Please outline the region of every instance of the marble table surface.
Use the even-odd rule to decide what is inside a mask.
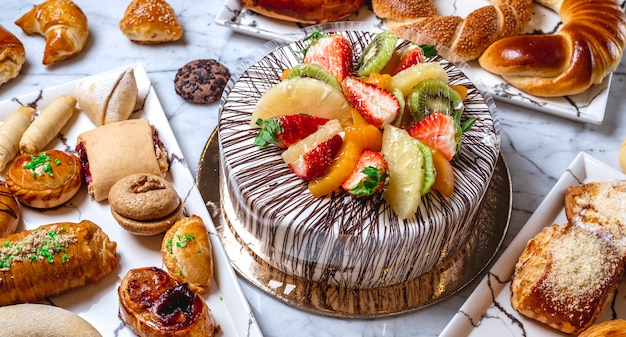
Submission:
[[[37,1],[3,0],[0,15],[0,23],[21,39],[27,50],[27,62],[18,78],[0,87],[0,101],[111,69],[140,62],[145,68],[181,147],[189,168],[195,176],[202,151],[217,122],[219,104],[195,105],[185,102],[174,92],[173,81],[176,71],[187,62],[196,59],[214,58],[234,70],[243,59],[265,44],[266,40],[239,34],[214,22],[223,0],[199,1],[169,0],[185,30],[183,38],[177,42],[151,46],[135,45],[124,37],[117,26],[129,1],[110,0],[105,3],[97,1],[75,0],[89,18],[90,34],[86,49],[77,57],[47,68],[41,64],[44,42],[43,37],[28,37],[13,23]],[[626,64],[623,60],[613,76],[604,121],[599,125],[586,124],[496,101],[502,128],[502,151],[510,170],[513,194],[512,214],[509,228],[500,251],[509,244],[577,154],[583,151],[619,170],[618,150],[626,134]],[[480,277],[454,295],[426,308],[397,316],[366,320],[331,318],[301,311],[277,301],[242,280],[241,285],[262,331],[265,336],[437,336],[455,314],[478,283]]]

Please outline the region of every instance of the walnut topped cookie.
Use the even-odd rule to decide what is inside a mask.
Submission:
[[[164,232],[170,228],[178,218],[182,217],[183,209],[183,202],[170,182],[159,176],[147,173],[137,173],[118,180],[110,189],[108,199],[111,206],[111,212],[113,216],[124,229],[136,235],[149,236]]]

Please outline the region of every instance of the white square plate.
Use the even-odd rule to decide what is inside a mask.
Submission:
[[[22,218],[18,230],[35,228],[41,225],[63,221],[77,222],[87,218],[99,225],[117,245],[117,252],[120,258],[120,266],[98,283],[74,290],[64,295],[50,299],[51,303],[76,313],[87,320],[104,336],[136,336],[118,317],[118,305],[117,287],[128,271],[133,268],[154,266],[164,268],[160,252],[162,236],[144,237],[135,236],[122,229],[112,217],[108,203],[91,201],[84,184],[78,194],[65,205],[57,209],[41,211],[21,206]],[[112,71],[133,68],[139,90],[138,104],[131,118],[146,118],[157,128],[161,140],[167,148],[171,164],[168,177],[183,200],[186,214],[196,214],[203,219],[208,229],[214,256],[214,281],[204,297],[222,331],[222,336],[262,336],[241,288],[226,256],[213,224],[157,96],[143,67],[138,63]],[[21,105],[30,105],[40,110],[61,94],[73,94],[77,80],[68,83],[0,102],[0,121]],[[72,152],[75,148],[77,136],[82,132],[96,127],[85,113],[78,111],[48,147]]]
[[[571,96],[551,98],[537,97],[520,91],[510,85],[500,77],[483,70],[475,60],[469,63],[477,78],[482,81],[488,91],[493,95],[495,99],[542,112],[551,114],[581,122],[596,124],[601,124],[604,118],[611,80],[611,76],[607,76],[602,83],[593,86],[582,94]],[[303,37],[301,30],[302,25],[291,22],[269,18],[241,7],[238,0],[226,0],[215,19],[216,23],[243,34],[283,42],[290,42]],[[532,20],[527,26],[525,32],[554,32],[561,26],[559,15],[546,8],[535,3]],[[463,16],[480,7],[491,3],[487,0],[457,1],[441,0],[433,0],[442,14]],[[377,17],[366,5],[344,20],[361,22],[385,29],[385,21]],[[623,8],[626,0],[620,0]]]
[[[510,305],[510,279],[513,273],[514,267],[527,242],[546,226],[556,223],[566,223],[564,208],[564,193],[567,187],[583,183],[601,181],[609,181],[626,178],[624,174],[610,167],[585,153],[581,152],[570,165],[515,238],[443,331],[440,337],[453,337],[476,336],[484,337],[561,336],[570,336],[517,313]],[[615,298],[614,303],[607,306],[596,322],[608,321],[615,315],[619,318],[626,318],[626,298],[622,295]],[[617,293],[622,294],[626,291],[626,281],[622,281]]]

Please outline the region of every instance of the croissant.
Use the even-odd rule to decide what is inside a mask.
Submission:
[[[502,38],[519,34],[529,22],[533,12],[533,0],[494,0],[491,5],[479,8],[469,14],[464,18],[457,16],[441,16],[431,0],[372,0],[372,7],[375,14],[379,17],[386,19],[387,28],[401,38],[418,43],[439,44],[448,48],[466,61],[475,60],[494,42]]]
[[[53,100],[49,105],[44,108],[24,132],[19,142],[20,154],[36,154],[49,144],[65,125],[73,115],[77,101],[76,98],[70,95],[61,95]]]
[[[554,34],[532,35],[521,35],[500,40],[489,47],[479,59],[480,66],[488,71],[501,76],[512,85],[521,90],[537,96],[552,97],[578,94],[583,92],[594,84],[601,83],[606,76],[616,69],[622,58],[626,36],[626,20],[624,12],[616,0],[564,0],[554,1],[540,0],[539,2],[558,12],[563,23],[562,28]]]
[[[75,3],[70,0],[47,0],[40,4],[34,5],[32,9],[14,22],[27,34],[31,35],[36,33],[45,36],[46,42],[42,64],[47,65],[75,56],[80,53],[84,47],[89,34],[88,29],[88,22],[87,18],[80,8]]]
[[[16,77],[19,73],[26,59],[25,48],[19,39],[13,34],[1,25],[0,26],[0,85],[1,85]]]
[[[98,225],[88,220],[84,220],[79,223],[61,222],[41,226],[33,230],[26,230],[12,234],[0,240],[0,254],[0,306],[19,303],[34,302],[42,300],[46,298],[60,295],[77,288],[98,282],[117,267],[116,243],[111,241]]]

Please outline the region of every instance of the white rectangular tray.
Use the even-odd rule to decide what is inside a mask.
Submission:
[[[484,278],[443,331],[440,337],[452,337],[475,336],[485,337],[544,336],[570,336],[517,313],[510,305],[510,279],[513,273],[514,267],[527,242],[538,233],[541,229],[554,223],[566,223],[564,208],[564,192],[567,187],[582,183],[598,181],[609,181],[626,178],[624,174],[610,167],[582,151],[570,165],[512,242]],[[621,318],[626,318],[626,298],[622,295],[616,297],[615,302],[604,310],[597,322],[610,320],[614,313]],[[626,281],[623,281],[618,290],[619,295],[626,291]]]
[[[122,278],[132,268],[153,266],[164,268],[160,252],[162,235],[147,237],[134,236],[122,229],[112,217],[108,203],[92,201],[87,194],[84,184],[79,193],[66,205],[58,209],[41,211],[22,206],[22,220],[17,230],[34,228],[45,224],[62,221],[78,222],[84,219],[91,220],[101,227],[117,245],[117,252],[120,258],[120,266],[98,283],[74,290],[64,295],[49,299],[53,304],[67,309],[78,314],[87,320],[104,336],[135,336],[118,317],[118,306],[117,288]],[[222,336],[258,336],[262,335],[247,301],[242,292],[235,274],[226,256],[213,224],[158,98],[144,69],[140,63],[110,71],[133,68],[139,90],[138,109],[130,118],[147,118],[157,129],[161,140],[167,148],[169,157],[172,161],[168,178],[173,183],[184,202],[186,215],[197,214],[203,219],[209,232],[214,254],[214,280],[210,289],[204,297],[222,331]],[[40,110],[61,94],[73,94],[77,80],[14,98],[0,103],[0,121],[20,105],[30,105]],[[75,115],[48,147],[72,152],[75,148],[77,136],[82,132],[95,127],[85,113],[79,111]]]

